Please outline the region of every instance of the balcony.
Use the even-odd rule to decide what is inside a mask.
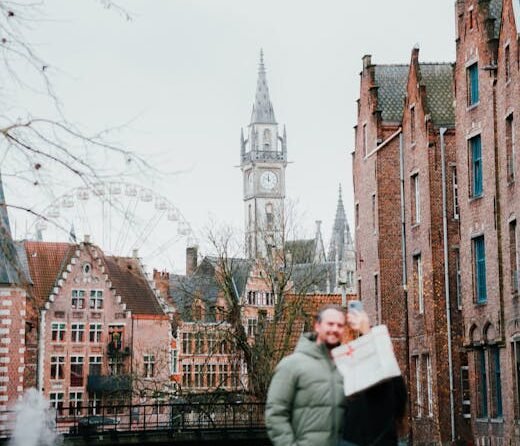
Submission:
[[[128,356],[132,353],[129,346],[123,348],[121,342],[116,342],[112,341],[107,344],[107,355],[112,357],[117,356]]]
[[[87,390],[90,392],[123,392],[131,390],[131,377],[128,375],[89,375],[87,381]]]
[[[272,151],[268,150],[268,151],[253,150],[243,154],[242,157],[242,162],[253,161],[270,161],[274,160],[279,161],[286,161],[286,153],[282,151]]]

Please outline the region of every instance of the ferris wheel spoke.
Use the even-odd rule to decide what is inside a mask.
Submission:
[[[121,244],[118,250],[119,252],[123,252],[127,242],[131,229],[132,231],[135,225],[137,227],[135,220],[130,216],[135,216],[135,212],[139,201],[138,197],[134,197],[133,204],[133,208],[131,213],[126,214],[122,222],[123,229],[122,233],[123,235],[121,239]]]
[[[46,239],[60,241],[70,241],[73,233],[80,238],[87,234],[104,250],[112,255],[127,255],[132,248],[138,249],[145,263],[158,267],[173,268],[181,253],[178,249],[183,240],[192,236],[191,226],[182,213],[169,199],[143,186],[123,181],[113,181],[101,182],[99,178],[87,178],[83,184],[60,195],[54,195],[46,183],[42,182],[42,192],[49,197],[49,204],[45,206],[29,228],[29,232],[35,232],[49,230]],[[57,178],[54,182],[59,183],[63,179]]]
[[[117,236],[116,243],[114,249],[116,251],[118,251],[120,244],[122,241],[123,234],[125,229],[127,229],[127,225],[126,221],[129,214],[130,207],[133,203],[133,201],[129,200],[126,206],[126,208],[123,214],[123,217],[118,231],[117,232]]]
[[[138,250],[140,249],[153,230],[157,225],[160,218],[159,211],[156,211],[152,216],[147,222],[145,226],[136,239],[134,244]]]
[[[156,219],[154,223],[150,228],[147,234],[143,235],[142,242],[141,240],[141,245],[138,247],[140,248],[146,243],[157,227],[161,220],[161,219],[164,215],[164,211],[158,211],[157,215],[158,214]]]
[[[164,252],[173,244],[179,241],[179,240],[183,237],[177,234],[176,235],[172,237],[168,240],[162,244],[160,245],[149,254],[150,256],[154,256],[158,255],[162,252]]]

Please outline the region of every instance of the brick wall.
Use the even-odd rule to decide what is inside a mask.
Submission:
[[[0,290],[0,426],[3,419],[3,412],[7,410],[12,410],[14,405],[22,395],[24,390],[25,336],[26,296],[25,291],[18,288],[2,287]]]

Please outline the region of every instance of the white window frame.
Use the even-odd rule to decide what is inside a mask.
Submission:
[[[433,382],[432,369],[431,358],[429,354],[426,354],[425,357],[426,366],[427,380],[427,390],[428,412],[428,416],[431,417],[433,416]]]
[[[100,323],[90,323],[89,326],[89,342],[94,343],[98,343],[102,342],[102,324]],[[94,339],[92,342],[91,337],[91,333],[94,333]]]
[[[64,396],[64,392],[52,392],[50,393],[49,394],[49,400],[51,407],[52,407],[56,410],[57,414],[61,415],[63,411]]]
[[[469,365],[461,366],[461,390],[462,408],[463,408],[462,412],[463,418],[467,419],[471,418],[471,399],[464,399],[464,381],[467,381],[468,393],[470,392],[469,387],[470,389],[469,374]],[[464,409],[466,406],[470,409],[466,411]]]
[[[417,355],[412,357],[415,364],[415,376],[416,398],[416,406],[417,404],[416,416],[421,419],[422,415],[422,393],[421,370],[421,362],[420,357],[421,356]]]
[[[258,329],[258,319],[256,318],[248,318],[247,321],[247,336],[250,337],[256,336]]]
[[[144,356],[143,354],[144,375],[145,378],[153,378],[155,375],[155,356],[152,354],[145,354]]]
[[[91,289],[89,295],[89,309],[92,310],[99,310],[103,309],[103,300],[104,298],[102,289]]]
[[[69,416],[77,416],[82,414],[83,408],[83,391],[72,391],[70,392],[69,393]]]
[[[421,197],[420,192],[419,173],[414,173],[411,177],[412,179],[414,200],[415,207],[414,212],[414,218],[413,225],[420,224],[421,220]]]
[[[84,342],[85,336],[85,324],[83,323],[72,323],[71,326],[71,342],[75,343],[79,343]]]
[[[83,289],[72,289],[71,294],[71,305],[73,309],[85,309],[85,290]],[[81,303],[81,305],[78,304]]]
[[[66,323],[62,322],[52,322],[51,325],[51,341],[54,342],[65,342],[66,330]],[[56,339],[53,339],[54,335],[54,332],[56,332]]]
[[[57,355],[53,355],[50,359],[50,379],[53,380],[63,380],[65,377],[65,356]],[[52,373],[53,365],[55,368],[54,373]],[[60,370],[61,368],[61,372],[60,374]]]
[[[458,175],[456,166],[451,166],[452,178],[452,182],[453,204],[453,217],[455,220],[459,220],[460,216],[459,197],[458,178],[457,174]]]

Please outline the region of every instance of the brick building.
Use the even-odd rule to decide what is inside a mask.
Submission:
[[[518,399],[520,385],[518,370],[518,250],[516,219],[519,210],[515,184],[518,161],[515,155],[515,136],[518,125],[514,118],[520,89],[518,44],[519,6],[517,0],[458,1],[456,11],[457,37],[456,41],[457,57],[456,82],[457,90],[456,126],[457,130],[457,161],[460,174],[461,261],[464,325],[464,345],[468,352],[468,364],[471,395],[471,418],[474,436],[478,444],[518,444],[520,439],[516,425],[519,418]]]
[[[26,317],[26,306],[27,298],[24,286],[25,279],[21,271],[17,253],[11,235],[2,182],[0,177],[0,432],[3,422],[7,420],[7,413],[2,413],[13,409],[13,405],[21,398],[25,385],[24,376],[26,351],[25,347]]]
[[[467,365],[461,347],[462,323],[462,301],[458,271],[459,225],[454,117],[453,64],[419,64],[419,50],[414,48],[409,65],[373,65],[370,56],[364,56],[356,132],[356,146],[353,159],[356,223],[358,292],[373,320],[388,325],[402,370],[408,380],[410,395],[410,425],[413,442],[417,444],[469,438],[469,427],[462,412],[461,369]]]
[[[221,265],[216,257],[205,257],[197,263],[197,248],[187,248],[186,275],[174,275],[163,272],[153,271],[156,287],[175,309],[173,319],[176,349],[174,353],[178,363],[175,378],[180,384],[183,394],[218,392],[239,393],[249,389],[249,380],[243,350],[234,346],[237,338],[229,321],[230,311],[223,287]],[[283,294],[287,304],[283,307],[284,314],[276,325],[270,324],[274,317],[276,300],[269,274],[262,266],[262,260],[233,258],[226,261],[230,280],[237,297],[239,315],[246,339],[251,345],[261,338],[262,342],[271,337],[269,343],[272,359],[292,352],[301,333],[305,330],[312,330],[313,317],[320,306],[327,303],[342,304],[342,294],[316,294],[296,293],[292,288],[292,282]],[[270,361],[267,357],[262,360],[262,365],[267,367]],[[345,297],[350,300],[355,295],[349,294]]]
[[[21,264],[26,266],[25,274],[29,279],[28,291],[38,311],[37,326],[33,328],[38,334],[37,375],[34,380],[38,388],[63,417],[86,415],[88,406],[90,413],[95,413],[100,405],[115,405],[123,403],[151,401],[164,396],[169,392],[171,351],[170,323],[143,272],[137,258],[107,256],[97,247],[87,241],[79,244],[25,241],[19,251]]]
[[[462,414],[461,367],[467,362],[461,348],[462,324],[462,295],[458,286],[459,256],[459,220],[455,138],[454,93],[454,65],[445,63],[419,63],[419,50],[415,47],[412,52],[403,111],[402,130],[402,151],[403,195],[401,201],[404,213],[407,291],[411,405],[413,440],[419,444],[434,440],[443,442],[469,438],[469,425]]]
[[[388,325],[400,365],[406,376],[408,367],[407,325],[406,316],[406,299],[403,287],[403,255],[401,210],[400,203],[401,184],[399,172],[401,125],[408,70],[406,65],[374,65],[368,55],[363,58],[358,105],[358,116],[355,128],[355,149],[353,156],[356,256],[357,293],[374,323],[383,323]]]

